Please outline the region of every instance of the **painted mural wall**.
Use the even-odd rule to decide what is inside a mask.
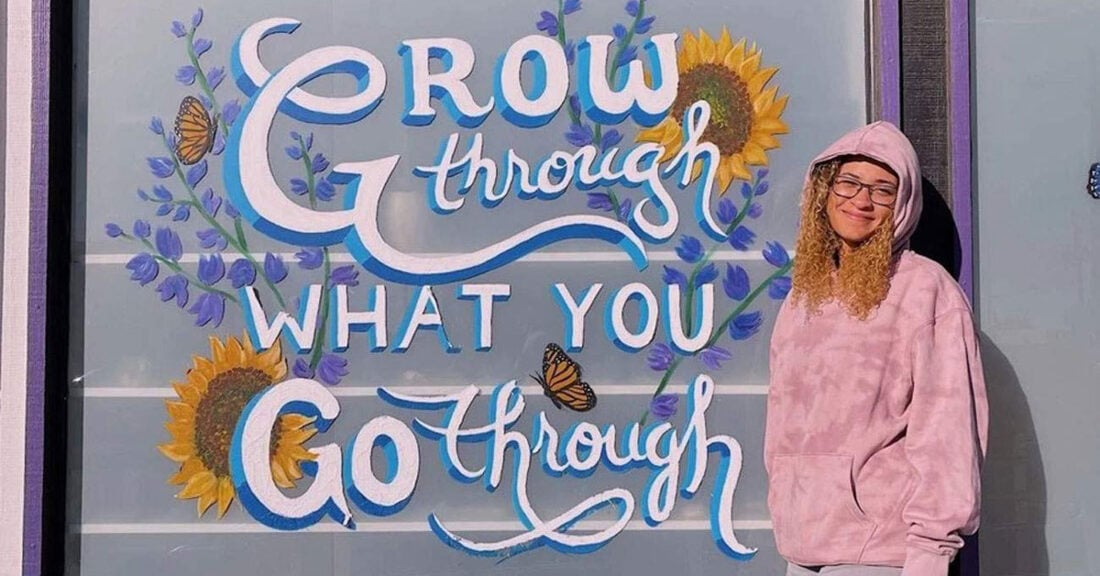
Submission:
[[[593,573],[767,574],[781,569],[768,520],[762,446],[770,323],[787,293],[802,171],[815,151],[867,118],[864,2],[524,0],[520,2],[272,1],[126,3],[112,0],[83,4],[82,115],[78,123],[77,270],[70,464],[74,574],[354,574]]]

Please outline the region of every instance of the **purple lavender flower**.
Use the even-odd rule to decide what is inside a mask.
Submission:
[[[291,192],[299,196],[304,195],[308,192],[308,185],[306,181],[300,178],[292,178],[290,181],[290,186]]]
[[[142,238],[148,238],[151,233],[151,229],[149,223],[140,219],[134,220],[132,231],[135,237]]]
[[[631,199],[625,197],[620,203],[618,214],[618,217],[621,221],[625,222],[629,220],[631,213],[633,207]]]
[[[319,362],[317,366],[316,373],[317,378],[323,383],[327,385],[336,385],[340,383],[343,377],[349,373],[347,369],[348,361],[341,356],[334,354],[324,354]]]
[[[774,279],[769,285],[768,291],[769,297],[775,300],[782,300],[789,294],[792,285],[790,277],[785,276],[781,276]]]
[[[157,216],[164,216],[172,212],[173,205],[170,203],[164,203],[157,208],[156,212],[155,212]]]
[[[564,15],[568,15],[574,13],[582,9],[581,0],[565,0],[562,10]]]
[[[181,240],[177,233],[168,227],[162,227],[157,230],[155,238],[155,244],[160,255],[169,260],[178,261],[183,253]]]
[[[675,250],[677,254],[684,262],[691,263],[696,263],[703,257],[703,247],[700,240],[690,235],[681,236],[680,244]]]
[[[285,148],[286,154],[293,160],[299,160],[303,158],[303,153],[301,149],[297,146],[289,146]]]
[[[763,196],[768,192],[769,188],[769,183],[766,181],[759,181],[754,190],[754,196]]]
[[[162,302],[166,302],[175,299],[176,303],[179,308],[185,307],[189,299],[188,286],[188,282],[186,278],[180,275],[172,275],[164,279],[156,288]]]
[[[170,29],[174,36],[181,38],[187,35],[187,31],[185,27],[182,22],[178,21],[173,21]]]
[[[235,219],[239,217],[240,215],[239,211],[227,200],[225,203],[225,213],[229,218]]]
[[[716,265],[713,263],[708,263],[697,273],[696,280],[696,285],[701,285],[713,282],[718,276],[718,271]]]
[[[331,201],[335,196],[335,187],[331,181],[327,177],[319,180],[316,185],[315,190],[315,194],[318,199],[322,201]]]
[[[201,23],[203,19],[203,10],[199,7],[196,12],[192,17],[191,23],[193,27],[197,28]]]
[[[641,34],[645,34],[649,32],[656,18],[656,16],[643,17],[643,18],[639,20],[634,29],[636,33]]]
[[[639,4],[638,0],[630,0],[625,4],[625,9],[626,13],[632,17],[636,17],[638,13],[639,8]]]
[[[189,86],[194,84],[197,76],[197,69],[193,66],[187,65],[179,67],[175,75],[175,79],[182,84]]]
[[[723,198],[719,203],[717,209],[717,216],[720,223],[727,226],[736,219],[738,212],[736,207],[732,200],[728,198]]]
[[[579,97],[575,92],[574,94],[570,95],[568,99],[568,103],[571,111],[573,115],[579,117],[581,113],[581,109]]]
[[[558,35],[558,21],[555,15],[548,11],[542,11],[540,14],[540,20],[536,22],[536,28],[541,31],[552,37]]]
[[[667,421],[673,417],[677,412],[678,397],[672,394],[662,394],[653,398],[650,403],[650,413],[657,419],[663,421]]]
[[[753,188],[751,184],[747,182],[743,182],[741,186],[741,194],[743,198],[748,199],[753,196]]]
[[[155,279],[159,273],[159,265],[153,256],[148,253],[143,252],[136,255],[130,259],[126,265],[126,268],[131,271],[130,279],[137,282],[143,286]]]
[[[625,49],[619,57],[617,61],[617,66],[621,67],[627,65],[636,58],[637,52],[637,45],[630,45]]]
[[[241,110],[241,106],[236,98],[223,105],[221,117],[222,119],[227,125],[232,126],[234,122]]]
[[[163,185],[158,184],[153,187],[153,194],[158,199],[165,202],[169,202],[173,200],[173,196],[169,190]],[[171,167],[171,159],[167,159],[165,159]],[[170,171],[169,175],[171,175]]]
[[[729,360],[733,357],[728,350],[717,346],[712,346],[702,350],[699,355],[700,361],[706,366],[712,370],[717,370],[721,368],[721,363]]]
[[[304,378],[311,379],[314,375],[314,370],[310,367],[308,361],[304,358],[300,357],[295,360],[292,369],[292,371],[295,376],[299,378]]]
[[[305,138],[305,149],[308,151],[312,149],[314,135],[311,131]]]
[[[188,310],[189,313],[196,315],[195,325],[200,326],[205,326],[211,322],[213,327],[219,327],[224,317],[225,309],[225,300],[220,294],[212,293],[204,293],[199,296],[197,300]]]
[[[190,206],[186,204],[179,204],[172,219],[174,221],[180,222],[184,222],[188,220],[190,216]]]
[[[163,123],[159,117],[153,116],[150,122],[149,129],[154,133],[159,135],[163,135],[164,133]]]
[[[139,188],[136,193],[139,198],[140,199],[144,201],[151,201],[152,199],[151,198],[143,189]]]
[[[255,268],[251,262],[244,258],[239,258],[233,262],[229,269],[227,276],[231,282],[234,289],[238,289],[244,286],[253,284],[256,277],[256,272]]]
[[[669,369],[674,358],[674,354],[670,347],[663,343],[655,343],[647,355],[647,364],[651,370],[662,371]]]
[[[208,169],[207,161],[203,159],[189,168],[186,175],[186,180],[189,186],[193,188],[207,175]]]
[[[198,268],[198,279],[207,285],[214,285],[224,277],[225,273],[225,265],[220,254],[215,253],[208,255],[204,255],[200,257]]]
[[[564,51],[566,59],[568,65],[572,65],[575,61],[576,51],[576,46],[575,41],[571,40],[566,43],[564,47]]]
[[[121,227],[114,223],[107,223],[105,226],[105,231],[107,235],[112,238],[116,238],[124,234],[124,233]]]
[[[665,265],[663,266],[664,272],[662,278],[665,283],[670,285],[675,284],[679,285],[682,290],[686,288],[688,281],[687,275],[676,268]]]
[[[305,247],[294,255],[298,261],[298,265],[303,269],[311,270],[319,268],[323,262],[323,253],[320,248],[312,247]]]
[[[323,154],[319,153],[312,157],[311,166],[311,171],[315,174],[323,172],[328,169],[330,164]]]
[[[338,267],[332,270],[330,280],[335,285],[358,286],[358,275],[359,273],[355,266],[349,265]]]
[[[750,218],[757,219],[763,214],[763,210],[762,206],[758,203],[753,202],[747,210],[747,214]]]
[[[741,301],[747,296],[750,290],[750,282],[749,277],[745,269],[739,265],[735,267],[731,264],[727,264],[726,273],[723,279],[723,288],[727,296],[734,300]]]
[[[200,246],[205,249],[211,249],[219,251],[225,250],[228,244],[226,239],[214,228],[197,231],[196,236],[199,240]]]
[[[223,200],[217,195],[214,192],[212,188],[207,188],[201,196],[201,203],[205,211],[212,217],[216,216]]]
[[[281,257],[269,252],[265,255],[264,268],[264,275],[273,283],[278,283],[287,277],[288,271]]]
[[[731,338],[735,340],[746,340],[755,334],[760,328],[763,322],[763,318],[760,311],[738,315],[729,326],[729,333]]]
[[[174,164],[171,158],[165,157],[147,157],[147,163],[153,175],[159,178],[167,178],[174,174],[175,170]],[[156,188],[154,188],[154,193],[156,192]]]
[[[213,67],[207,75],[207,83],[212,91],[216,89],[225,78],[225,71],[223,67]]]
[[[571,144],[575,146],[580,147],[592,144],[594,138],[594,134],[591,126],[582,122],[581,124],[571,124],[569,129],[564,135],[566,140]]]
[[[613,26],[612,32],[616,40],[621,41],[624,39],[628,31],[626,27],[622,23],[618,23]]]
[[[769,241],[766,245],[763,255],[766,261],[773,266],[777,268],[781,268],[789,263],[790,259],[786,249],[777,241]]]
[[[193,48],[195,53],[197,57],[200,57],[212,47],[212,43],[210,40],[203,38],[197,38],[193,43]]]
[[[623,137],[619,131],[615,129],[610,129],[601,136],[600,147],[602,150],[606,150],[620,143]]]
[[[748,249],[755,239],[755,233],[746,227],[744,226],[739,226],[729,235],[728,242],[732,248],[743,251]]]
[[[609,211],[613,210],[613,205],[608,194],[603,192],[589,192],[587,195],[587,204],[588,208],[604,211]]]

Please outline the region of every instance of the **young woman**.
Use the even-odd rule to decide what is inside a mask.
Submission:
[[[770,345],[770,383],[765,440],[765,463],[769,478],[769,506],[779,553],[789,562],[787,574],[944,576],[963,539],[978,528],[980,503],[980,469],[986,448],[988,410],[980,356],[970,306],[960,287],[940,265],[907,249],[922,209],[920,169],[915,151],[905,136],[890,123],[878,122],[846,134],[812,162],[805,181],[792,291],[779,312]]]

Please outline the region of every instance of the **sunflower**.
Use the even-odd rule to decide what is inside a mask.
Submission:
[[[213,335],[209,340],[211,349],[210,359],[194,355],[185,382],[172,382],[179,399],[165,402],[169,418],[165,425],[173,440],[157,447],[163,455],[180,465],[179,471],[168,479],[169,484],[184,486],[175,497],[183,499],[197,499],[197,510],[200,517],[216,502],[219,519],[225,514],[235,495],[229,468],[229,449],[238,419],[247,403],[258,393],[284,379],[288,371],[278,343],[264,352],[256,353],[246,338],[238,339],[229,336],[224,343]],[[311,424],[314,419],[295,414],[280,415],[271,434],[271,467],[275,483],[282,488],[292,488],[302,476],[299,462],[315,458],[302,444],[318,432]]]
[[[666,149],[659,161],[664,162],[675,156],[682,147],[682,121],[685,110],[698,100],[707,100],[711,110],[710,120],[701,139],[714,143],[722,154],[717,170],[718,190],[723,193],[734,179],[751,180],[749,165],[767,166],[768,160],[766,151],[780,146],[776,135],[788,133],[788,126],[780,119],[788,100],[788,96],[777,97],[778,87],[765,87],[779,68],[761,68],[761,51],[754,45],[747,47],[745,38],[733,45],[728,30],[724,28],[717,43],[702,29],[697,37],[690,32],[684,32],[682,46],[678,54],[679,88],[669,115],[661,123],[638,134],[636,141],[659,143]],[[701,164],[693,166],[693,179],[701,170]]]

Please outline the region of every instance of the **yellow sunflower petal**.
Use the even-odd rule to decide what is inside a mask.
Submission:
[[[208,389],[209,383],[212,377],[208,377],[201,372],[196,370],[189,370],[186,375],[188,384],[197,391],[200,395],[204,395]]]
[[[217,498],[216,488],[215,490],[209,490],[199,494],[197,502],[197,509],[199,517],[203,516],[206,511],[216,502]]]
[[[774,101],[766,111],[766,116],[777,118],[783,114],[789,99],[789,95],[784,95]],[[787,129],[786,124],[783,124],[783,134],[787,133]]]
[[[716,60],[716,46],[713,39],[703,30],[700,30],[699,43],[698,41],[699,53],[699,58],[701,63],[714,63]]]
[[[171,434],[174,441],[179,444],[192,444],[194,435],[194,427],[192,423],[188,422],[167,421],[164,425],[167,431]]]
[[[760,132],[754,130],[751,137],[752,141],[754,141],[764,149],[767,150],[774,149],[780,147],[780,144],[777,138],[768,133]]]
[[[312,427],[308,427],[301,429],[284,431],[280,436],[278,443],[279,446],[288,445],[300,445],[312,438],[317,433],[317,429]]]
[[[191,458],[184,462],[181,466],[179,471],[168,479],[166,483],[175,485],[182,484],[186,482],[196,474],[206,470],[206,468],[198,458]]]
[[[745,143],[742,154],[748,164],[766,166],[768,161],[767,157],[762,147],[754,142],[750,141]]]
[[[219,371],[215,364],[209,360],[200,356],[192,356],[192,371],[198,372],[209,381],[217,375]]]
[[[765,68],[760,70],[748,81],[747,86],[748,92],[750,96],[755,95],[761,92],[763,88],[767,83],[778,71],[778,67],[772,67],[770,68]]]
[[[271,465],[271,470],[274,482],[279,488],[293,488],[294,484],[288,477],[281,464],[276,460],[272,460]]]
[[[756,96],[753,102],[754,109],[757,114],[762,114],[770,107],[774,100],[778,89],[776,86],[772,86]]]
[[[217,364],[223,364],[226,360],[226,349],[220,338],[214,336],[210,336],[209,341],[211,352],[211,359]]]
[[[716,46],[716,58],[713,62],[722,63],[729,52],[734,47],[727,27],[723,25],[722,32]]]
[[[183,402],[171,401],[165,401],[166,409],[171,418],[176,421],[189,422],[193,421],[195,414],[194,408],[191,406]]]
[[[697,180],[701,173],[703,165],[702,161],[697,161],[693,163],[692,169],[691,182]]]
[[[752,179],[751,173],[748,169],[741,154],[735,154],[729,158],[731,163],[733,177],[747,181]]]
[[[283,430],[296,430],[315,421],[316,417],[309,417],[299,414],[290,413],[280,415],[279,422]]]
[[[240,341],[233,337],[229,337],[226,346],[226,362],[232,366],[240,366],[245,364],[246,356],[244,349],[241,344]]]
[[[299,467],[293,459],[280,455],[279,460],[289,479],[295,481],[302,478],[303,475]]]
[[[299,445],[293,445],[289,446],[286,446],[280,449],[285,452],[286,455],[296,461],[301,461],[306,460],[311,461],[316,459],[316,455],[311,452],[307,449]]]
[[[743,62],[738,70],[739,75],[744,79],[752,78],[758,71],[761,58],[761,54],[757,51],[748,55]]]
[[[777,118],[764,117],[756,120],[754,120],[754,132],[758,130],[763,133],[772,134],[786,134],[788,129],[787,125],[781,120]]]
[[[717,189],[720,195],[725,193],[733,179],[732,163],[727,156],[719,164],[717,176]]]
[[[202,397],[199,391],[188,385],[176,382],[172,382],[172,386],[179,398],[192,407],[197,407]]]
[[[678,70],[682,73],[690,70],[697,66],[699,62],[699,51],[698,42],[695,37],[691,32],[685,32],[683,36],[683,44],[678,57]]]
[[[235,491],[229,477],[224,477],[219,480],[217,490],[218,518],[222,518],[227,511],[235,496]]]
[[[173,461],[183,463],[195,455],[194,445],[190,443],[173,443],[169,444],[162,444],[157,446],[158,451],[163,455]]]
[[[662,163],[670,159],[678,153],[682,147],[682,135],[678,125],[675,125],[667,130],[660,144],[664,148],[664,152],[658,160],[658,163]]]
[[[194,498],[208,492],[213,492],[217,484],[217,478],[211,471],[203,471],[192,476],[188,481],[177,497],[183,499]]]
[[[724,66],[736,73],[739,69],[744,61],[745,51],[746,39],[742,37],[727,54],[723,62]]]

